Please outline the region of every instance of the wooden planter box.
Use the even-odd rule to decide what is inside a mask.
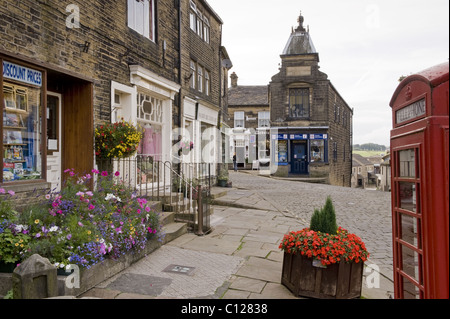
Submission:
[[[326,268],[320,268],[313,266],[313,260],[299,255],[285,253],[283,263],[281,283],[285,286],[297,297],[305,297],[321,299],[347,299],[360,298],[362,290],[363,272],[364,263],[352,264],[343,263],[331,265]]]

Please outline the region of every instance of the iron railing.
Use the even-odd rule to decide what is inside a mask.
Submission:
[[[157,160],[151,156],[137,156],[124,159],[116,159],[97,161],[97,164],[100,170],[106,170],[112,173],[119,172],[118,176],[114,177],[118,182],[135,191],[137,196],[145,198],[150,201],[155,201],[162,202],[164,210],[175,212],[175,221],[187,223],[189,230],[199,235],[204,235],[210,231],[210,225],[209,221],[210,211],[210,190],[215,180],[214,171],[215,164],[211,163],[173,163],[168,161],[164,162]]]

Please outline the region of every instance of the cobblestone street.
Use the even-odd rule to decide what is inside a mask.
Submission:
[[[375,264],[379,267],[382,274],[392,280],[392,232],[391,209],[391,194],[386,192],[332,186],[321,184],[313,184],[284,179],[271,178],[264,176],[258,176],[257,171],[248,171],[234,172],[230,171],[230,179],[233,183],[234,188],[257,191],[259,195],[279,210],[294,216],[307,227],[314,209],[324,207],[327,196],[331,196],[335,206],[338,225],[349,230],[363,239],[370,253],[370,262]]]

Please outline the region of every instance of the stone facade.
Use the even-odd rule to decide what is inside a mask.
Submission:
[[[270,125],[270,109],[268,95],[268,86],[244,86],[238,85],[238,78],[237,74],[233,72],[231,76],[231,88],[229,89],[228,108],[230,116],[228,124],[231,129],[230,144],[230,155],[236,154],[238,164],[248,163],[253,167],[257,167],[258,163],[253,164],[253,161],[265,159],[270,155],[267,151],[269,148],[263,140],[266,140],[266,132],[268,132]]]
[[[326,74],[320,71],[319,56],[315,49],[308,31],[303,28],[303,17],[299,18],[300,25],[292,34],[281,57],[282,61],[280,72],[272,77],[269,87],[272,134],[272,171],[277,175],[285,176],[295,174],[324,178],[332,185],[351,187],[352,121],[353,111],[334,87]]]
[[[94,140],[94,130],[98,125],[123,119],[137,124],[141,119],[136,114],[141,102],[147,100],[158,107],[161,117],[145,122],[159,128],[162,141],[161,160],[172,160],[173,129],[184,125],[186,117],[185,100],[195,101],[193,122],[199,120],[194,116],[202,116],[209,125],[217,127],[220,120],[219,114],[223,104],[221,92],[223,77],[222,58],[227,55],[221,43],[221,29],[222,21],[205,0],[174,0],[114,1],[64,1],[48,0],[44,2],[28,0],[20,1],[0,0],[0,60],[9,62],[42,72],[41,105],[45,105],[49,93],[58,95],[62,101],[61,140],[58,152],[42,152],[41,178],[26,183],[49,187],[51,174],[59,184],[64,178],[63,169],[72,168],[80,172],[88,172],[95,167]],[[195,61],[208,72],[208,91],[205,86],[202,92],[190,87],[189,82],[191,61]],[[199,35],[190,28],[190,14],[194,2],[202,19],[202,32],[208,29],[208,38]],[[149,29],[134,21],[132,12],[139,14],[143,10],[149,10]],[[9,181],[2,186],[20,193],[21,189],[25,192],[30,188]],[[42,140],[42,149],[48,150],[46,142]],[[206,86],[206,76],[203,72],[203,80]],[[0,78],[2,84],[7,80]],[[199,133],[202,124],[198,124]]]

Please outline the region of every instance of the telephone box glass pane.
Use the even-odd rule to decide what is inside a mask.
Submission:
[[[407,278],[403,277],[403,295],[404,293],[403,299],[420,299],[420,292],[419,288],[410,281]]]
[[[421,265],[421,255],[417,252],[415,250],[411,249],[407,246],[401,245],[402,259],[402,269],[404,273],[405,273],[415,280],[416,282],[421,284],[421,278],[419,270],[419,266]]]
[[[400,151],[399,154],[399,164],[400,176],[398,177],[416,178],[415,154],[415,150],[413,149],[409,149],[411,150]]]
[[[404,214],[400,214],[400,218],[401,232],[400,239],[418,248],[420,248],[421,245],[418,239],[418,224],[418,219],[414,217]]]
[[[417,198],[416,185],[415,183],[401,182],[400,181],[399,186],[400,208],[413,212],[416,212],[417,202]]]

